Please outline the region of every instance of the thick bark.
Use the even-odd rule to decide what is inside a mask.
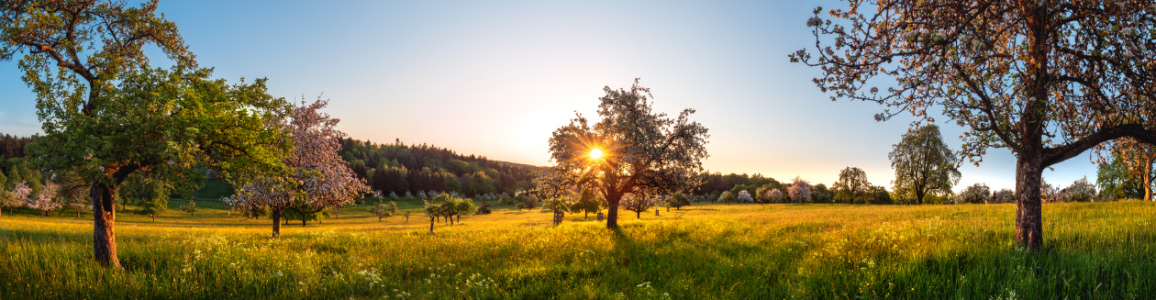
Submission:
[[[281,224],[281,218],[282,210],[275,209],[271,211],[271,218],[273,222],[273,237],[279,238],[280,234]]]
[[[618,227],[617,221],[618,217],[618,207],[620,196],[612,200],[608,198],[608,204],[609,204],[607,216],[607,229],[617,229]]]
[[[1033,159],[1021,151],[1017,164],[1016,202],[1017,206],[1015,240],[1017,246],[1032,250],[1038,249],[1042,242],[1042,215],[1041,196],[1042,168],[1038,163],[1038,155]]]
[[[94,183],[89,191],[93,201],[94,215],[94,257],[97,262],[103,266],[115,269],[123,269],[117,256],[115,233],[114,229],[115,223],[115,204],[113,200],[113,195],[116,188],[106,184]]]
[[[917,200],[916,204],[918,205],[922,205],[923,203],[923,199],[925,195],[921,188],[917,188],[915,192]]]

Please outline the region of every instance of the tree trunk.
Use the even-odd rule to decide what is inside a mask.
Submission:
[[[430,231],[432,234],[434,227],[435,221],[435,217],[433,216],[431,216],[430,219]]]
[[[618,217],[618,207],[619,201],[621,196],[617,196],[613,200],[609,199],[607,200],[609,205],[608,209],[607,218],[607,229],[617,229],[618,227],[617,221]]]
[[[1017,169],[1016,200],[1017,206],[1015,240],[1017,246],[1032,250],[1038,249],[1042,242],[1042,216],[1041,195],[1042,169],[1039,156],[1021,152],[1020,157],[1017,161]]]
[[[305,227],[306,225],[306,218],[307,218],[303,213],[301,219],[302,223],[302,227]]]
[[[282,210],[278,209],[271,210],[271,218],[273,222],[273,237],[278,238],[280,234]]]
[[[636,211],[636,217],[637,219],[641,219],[641,215],[640,217],[641,211]]]
[[[155,214],[150,214],[150,216],[152,220],[153,223],[155,223]]]
[[[917,188],[915,191],[916,197],[917,199],[916,204],[918,205],[922,205],[923,203],[923,199],[925,195],[925,194],[922,190],[922,188]]]
[[[1156,163],[1156,154],[1147,159],[1145,168],[1143,174],[1143,183],[1145,192],[1144,201],[1153,201],[1152,181],[1153,179],[1152,168],[1155,161]]]
[[[1047,104],[1049,97],[1048,86],[1050,78],[1048,71],[1049,38],[1051,34],[1049,26],[1051,12],[1041,4],[1034,1],[1019,1],[1020,9],[1025,13],[1024,22],[1027,28],[1027,54],[1025,65],[1024,96],[1025,103],[1016,129],[1019,133],[1019,148],[1014,150],[1017,156],[1016,175],[1016,201],[1017,205],[1015,237],[1015,245],[1028,251],[1036,251],[1042,244],[1042,216],[1041,193],[1043,161],[1043,138]]]
[[[382,220],[382,218],[380,215],[379,217],[379,222],[383,221]]]
[[[93,183],[90,193],[93,201],[94,215],[94,257],[97,262],[103,266],[115,269],[123,269],[118,259],[116,250],[115,227],[115,205],[113,197],[115,190],[115,186],[99,183]]]
[[[457,223],[460,223],[460,215],[457,215],[456,218]]]

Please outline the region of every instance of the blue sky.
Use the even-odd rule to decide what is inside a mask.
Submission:
[[[329,114],[342,119],[339,127],[354,138],[385,142],[427,143],[501,160],[548,166],[547,140],[553,130],[567,123],[576,111],[592,117],[603,86],[628,87],[636,76],[652,89],[657,110],[675,114],[685,108],[698,109],[693,118],[711,129],[707,168],[725,173],[761,173],[784,181],[796,176],[830,185],[844,166],[863,167],[872,183],[890,187],[893,176],[887,154],[913,119],[906,115],[878,123],[872,117],[883,108],[869,103],[830,100],[810,82],[820,70],[789,62],[786,54],[815,43],[805,22],[817,5],[832,8],[843,4],[831,1],[490,1],[469,3],[457,1],[161,1],[160,10],[175,23],[201,65],[216,67],[216,76],[231,80],[267,77],[271,93],[293,100],[330,98]],[[32,93],[22,82],[15,61],[0,62],[0,132],[27,135],[39,132]],[[1014,188],[1014,157],[1005,149],[991,150],[980,167],[965,165],[959,188],[977,182],[985,182],[994,189]],[[1082,177],[1095,181],[1095,167],[1084,154],[1045,171],[1046,181],[1065,186]],[[939,120],[950,147],[959,148],[962,128]]]

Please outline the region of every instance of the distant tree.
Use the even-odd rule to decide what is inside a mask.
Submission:
[[[1105,196],[1116,199],[1137,198],[1144,197],[1146,193],[1142,183],[1125,167],[1118,156],[1113,155],[1109,160],[1098,164],[1097,173],[1097,185]]]
[[[344,133],[336,129],[339,120],[320,111],[328,104],[328,100],[319,99],[309,105],[304,102],[284,112],[274,125],[290,132],[289,138],[293,145],[291,153],[283,158],[284,165],[292,169],[277,176],[265,177],[244,186],[228,204],[233,207],[248,207],[265,206],[271,211],[274,237],[279,237],[282,213],[291,209],[304,225],[309,218],[319,219],[318,214],[330,208],[352,204],[354,200],[369,192],[369,188],[362,179],[356,178],[353,172],[338,154]]]
[[[554,168],[563,178],[577,186],[589,186],[597,190],[608,201],[607,228],[613,229],[618,227],[618,208],[625,195],[635,193],[658,195],[693,189],[698,183],[702,172],[702,160],[708,156],[705,146],[708,136],[706,127],[689,119],[694,109],[686,109],[675,118],[671,118],[662,113],[653,113],[650,90],[640,86],[637,78],[630,90],[604,88],[606,95],[600,98],[598,114],[602,119],[591,127],[586,118],[579,114],[567,125],[555,130],[550,140],[551,159],[555,164]],[[603,154],[594,158],[591,154],[596,148]]]
[[[770,197],[769,191],[774,188],[766,185],[760,187],[756,189],[755,195],[754,195],[756,200],[761,203],[766,203],[770,202],[769,195]]]
[[[622,198],[619,205],[625,210],[636,212],[636,217],[640,219],[641,217],[641,213],[649,210],[657,205],[659,201],[659,198],[651,196],[635,194],[628,194]]]
[[[1075,181],[1068,187],[1064,189],[1062,193],[1063,201],[1068,202],[1084,202],[1093,201],[1096,194],[1096,186],[1088,182],[1086,177]]]
[[[154,223],[156,215],[168,209],[168,201],[171,189],[168,183],[158,180],[150,180],[144,185],[144,189],[139,201],[139,205],[141,206],[140,213],[149,216]]]
[[[379,218],[379,223],[385,217],[393,216],[396,211],[397,211],[397,207],[395,202],[391,201],[390,203],[386,204],[378,204],[370,211]]]
[[[833,198],[833,194],[824,183],[820,183],[813,186],[812,191],[812,202],[823,203],[827,203],[831,202]]]
[[[990,203],[1012,203],[1015,201],[1014,192],[1010,189],[1002,189],[993,193],[991,199]]]
[[[840,172],[838,180],[834,183],[832,187],[835,191],[834,201],[848,203],[862,203],[866,201],[869,190],[872,185],[868,182],[866,174],[862,169],[855,167],[847,167]]]
[[[404,211],[403,215],[405,218],[405,222],[408,223],[408,220],[412,213],[412,211],[406,210],[408,211]]]
[[[990,188],[985,183],[976,183],[964,189],[957,197],[957,202],[964,203],[975,203],[982,204],[990,202],[991,196]]]
[[[796,177],[793,181],[791,186],[788,191],[791,199],[796,202],[800,204],[804,203],[806,201],[810,200],[811,196],[811,187],[810,183],[800,178],[801,177]]]
[[[680,210],[681,207],[691,205],[690,198],[686,195],[681,193],[677,193],[670,196],[665,202],[666,206],[675,208],[676,210]]]
[[[605,206],[605,200],[600,198],[593,189],[583,189],[579,194],[578,200],[574,202],[570,210],[574,212],[580,212],[584,213],[584,219],[587,218],[589,213],[599,213]]]
[[[935,124],[929,124],[918,128],[903,135],[901,141],[894,145],[889,155],[892,167],[895,171],[894,190],[902,196],[912,195],[916,200],[916,204],[923,204],[924,195],[929,193],[950,191],[953,185],[958,182],[961,175],[953,164],[957,154],[949,148],[942,139],[939,129]]]
[[[29,197],[32,193],[32,189],[26,185],[24,181],[21,181],[16,183],[12,191],[11,191],[13,202],[14,204],[8,206],[10,209],[10,213],[12,213],[12,208],[17,207],[23,206],[30,200]]]
[[[736,197],[729,191],[723,191],[718,198],[718,201],[721,202],[727,203],[734,202]]]
[[[187,203],[179,208],[184,212],[188,213],[192,216],[196,211],[197,210],[195,201],[191,200]]]
[[[1041,185],[1041,197],[1042,201],[1047,202],[1059,202],[1063,201],[1063,197],[1062,190],[1058,186],[1047,183],[1045,180]]]
[[[746,191],[748,190],[741,190],[736,198],[737,202],[746,202],[750,203],[754,202],[754,200],[751,196],[749,192]]]
[[[822,74],[813,81],[825,92],[833,93],[832,98],[856,99],[883,104],[889,108],[875,118],[882,121],[907,110],[921,121],[934,122],[933,110],[969,128],[963,133],[964,153],[978,162],[989,148],[1007,148],[1016,156],[1017,202],[1015,244],[1030,251],[1040,248],[1043,238],[1040,187],[1044,170],[1109,140],[1130,136],[1156,144],[1156,126],[1151,112],[1156,108],[1156,76],[1152,76],[1156,58],[1156,47],[1152,46],[1151,30],[1156,29],[1148,1],[1052,1],[1018,0],[991,2],[938,0],[851,1],[848,9],[830,10],[831,20],[822,20],[819,8],[807,23],[816,39],[815,51],[798,50],[789,59],[822,68]]]
[[[868,202],[870,204],[890,204],[894,202],[890,194],[885,187],[881,186],[873,186],[869,189]]]
[[[31,209],[40,211],[43,216],[47,216],[48,213],[61,207],[59,203],[55,201],[56,196],[59,186],[55,183],[51,181],[48,181],[43,188],[31,197],[25,197],[25,203],[23,205]]]
[[[783,202],[784,198],[784,194],[778,189],[776,188],[768,192],[768,198],[771,202],[776,203]]]

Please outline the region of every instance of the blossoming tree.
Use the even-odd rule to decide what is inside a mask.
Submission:
[[[292,210],[304,219],[301,224],[305,225],[305,216],[320,212],[329,207],[338,207],[354,203],[354,199],[371,191],[362,179],[357,178],[347,164],[338,154],[341,147],[340,140],[345,134],[335,128],[340,120],[319,111],[328,104],[327,100],[319,99],[310,104],[303,103],[288,110],[278,125],[287,129],[293,146],[291,153],[284,157],[284,164],[291,169],[280,176],[261,178],[246,185],[231,199],[227,201],[230,206],[243,209],[247,211],[255,207],[265,207],[269,209],[273,224],[273,236],[279,237],[282,213],[286,210]]]

